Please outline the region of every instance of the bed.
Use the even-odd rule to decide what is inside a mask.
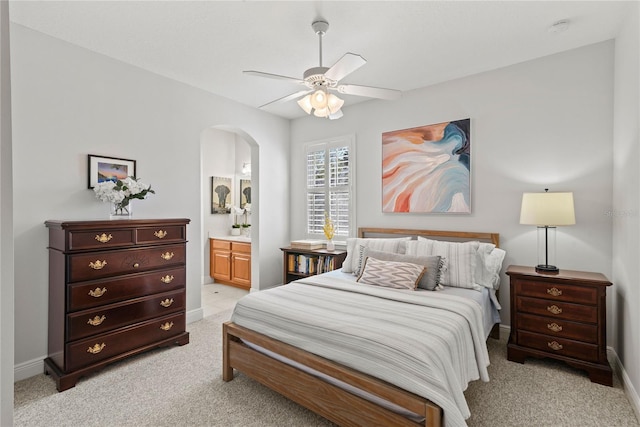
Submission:
[[[293,282],[277,289],[253,293],[239,301],[231,320],[223,325],[223,381],[232,381],[234,368],[335,423],[345,426],[382,425],[407,426],[461,426],[468,415],[463,394],[467,382],[478,379],[488,381],[487,367],[489,363],[485,340],[488,336],[497,337],[499,322],[496,289],[450,289],[440,292],[423,291],[419,292],[358,284],[347,267],[341,270]],[[484,242],[487,247],[498,247],[499,234],[488,233],[372,228],[359,228],[358,238],[373,241],[385,238],[386,246],[400,240],[411,239],[402,246],[418,247],[417,239],[453,242]],[[363,267],[360,278],[365,276],[370,258],[355,260],[357,252],[352,246],[344,265]],[[431,324],[430,329],[419,327],[415,318]],[[401,320],[393,313],[399,306],[402,312]],[[475,301],[460,295],[474,294]],[[434,322],[435,315],[447,321]]]

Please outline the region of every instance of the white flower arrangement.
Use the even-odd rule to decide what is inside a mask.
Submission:
[[[133,177],[128,177],[122,180],[112,181],[106,181],[99,183],[94,186],[94,190],[96,198],[104,202],[112,203],[115,207],[117,214],[129,214],[128,206],[132,199],[144,199],[150,193],[155,194],[155,191],[151,189],[150,185],[144,183]]]

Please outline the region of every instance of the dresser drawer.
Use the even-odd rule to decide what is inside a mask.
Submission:
[[[65,356],[65,371],[71,371],[79,369],[127,352],[180,334],[185,331],[185,312],[156,319],[78,341],[66,345]]]
[[[69,250],[74,251],[86,249],[107,248],[129,246],[134,244],[134,233],[133,229],[113,230],[106,229],[102,230],[98,229],[91,231],[70,231],[68,234],[68,244]]]
[[[518,329],[544,334],[556,337],[566,338],[594,344],[597,344],[597,326],[592,324],[579,323],[561,319],[552,319],[545,317],[519,313],[516,317],[517,321]]]
[[[151,228],[140,228],[136,230],[136,241],[138,244],[161,243],[184,241],[186,240],[186,226],[158,226]]]
[[[67,302],[68,311],[72,312],[84,309],[101,306],[128,299],[180,289],[184,290],[186,283],[186,271],[185,266],[171,269],[165,269],[144,273],[139,273],[111,279],[106,279],[88,282],[84,282],[68,285]]]
[[[156,317],[180,311],[185,309],[185,293],[182,289],[181,290],[140,298],[74,313],[67,316],[67,340],[71,341],[112,330]]]
[[[132,249],[113,251],[104,251],[87,254],[77,254],[69,256],[69,282],[75,282],[95,279],[147,270],[172,266],[185,263],[185,244],[170,245],[141,249]]]
[[[530,280],[517,280],[515,284],[516,286],[516,292],[520,295],[560,301],[569,301],[575,303],[581,303],[595,305],[597,304],[597,288],[554,283],[542,281]]]
[[[535,298],[521,297],[517,297],[516,300],[517,311],[527,313],[541,315],[549,317],[596,324],[598,320],[597,311],[597,306],[589,306],[564,302],[547,300]]]
[[[598,362],[598,346],[594,344],[589,344],[577,341],[556,337],[522,331],[517,331],[517,337],[519,345],[543,351],[549,353],[570,357],[592,362]]]

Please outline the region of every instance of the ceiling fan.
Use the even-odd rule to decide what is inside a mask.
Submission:
[[[319,37],[319,66],[311,68],[305,71],[302,79],[256,71],[242,71],[247,75],[286,80],[305,86],[305,89],[272,101],[259,107],[262,108],[267,106],[300,98],[297,103],[308,115],[313,111],[315,116],[333,119],[341,118],[343,114],[341,110],[344,101],[331,92],[337,92],[343,94],[390,100],[398,99],[402,93],[397,90],[350,84],[339,84],[339,81],[365,64],[366,60],[362,56],[351,53],[346,53],[332,67],[323,67],[322,62],[322,38],[329,28],[329,23],[321,19],[312,23],[312,28]]]

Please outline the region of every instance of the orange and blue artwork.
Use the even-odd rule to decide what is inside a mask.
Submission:
[[[470,160],[471,151],[470,138],[470,118],[453,121],[382,133],[382,197],[383,213],[471,213],[470,192],[471,165]]]

